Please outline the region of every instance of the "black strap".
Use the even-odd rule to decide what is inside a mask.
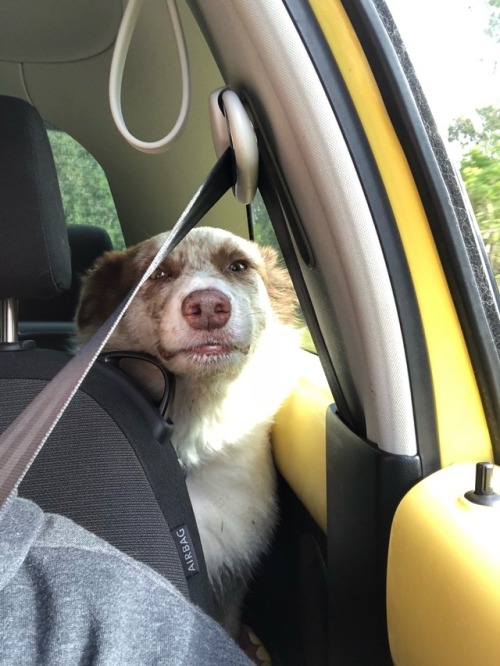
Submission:
[[[232,150],[227,148],[192,199],[140,280],[124,300],[86,344],[47,385],[0,436],[0,508],[16,489],[43,445],[58,422],[65,410],[139,289],[162,261],[234,183]]]

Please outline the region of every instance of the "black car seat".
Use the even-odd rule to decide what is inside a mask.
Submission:
[[[172,582],[187,596],[207,612],[212,613],[212,602],[202,550],[182,471],[168,437],[168,429],[156,408],[124,374],[98,361],[92,369],[20,485],[19,494],[36,502],[45,510],[65,515],[133,557],[149,565]],[[0,377],[0,433],[70,358],[65,352],[37,348],[33,342],[17,340],[17,300],[22,299],[39,300],[50,299],[71,286],[71,273],[69,246],[56,173],[46,132],[38,112],[25,101],[0,96],[0,298],[1,308]]]
[[[74,319],[78,303],[82,277],[100,255],[114,248],[109,235],[105,229],[96,226],[70,224],[67,229],[71,259],[71,283],[69,289],[60,292],[45,300],[35,299],[21,299],[19,303],[19,339],[24,340],[32,339],[41,347],[60,349],[66,351],[71,350],[75,333]]]

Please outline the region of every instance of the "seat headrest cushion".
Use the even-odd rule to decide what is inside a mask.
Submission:
[[[23,100],[0,95],[0,298],[48,298],[69,287],[71,283],[71,260],[66,226],[55,166],[49,142],[42,118],[34,108]]]
[[[69,225],[68,230],[68,235],[71,252],[72,271],[73,275],[72,282],[70,289],[48,300],[21,299],[19,303],[19,321],[60,322],[69,322],[73,320],[77,309],[81,285],[81,278],[92,266],[97,258],[105,252],[114,249],[108,233],[105,229],[88,225]]]

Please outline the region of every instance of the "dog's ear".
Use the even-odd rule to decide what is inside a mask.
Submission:
[[[140,277],[139,271],[132,259],[135,253],[135,247],[123,252],[117,251],[107,252],[97,259],[94,265],[82,280],[82,288],[80,300],[75,319],[78,330],[93,333],[107,318],[122,301]]]
[[[278,253],[271,246],[264,246],[259,248],[264,261],[265,271],[265,282],[268,292],[273,310],[281,321],[286,324],[296,324],[296,310],[298,303],[295,291],[291,280],[288,271],[280,266],[278,262]]]

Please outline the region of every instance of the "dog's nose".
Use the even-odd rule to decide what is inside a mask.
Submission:
[[[206,330],[219,329],[225,326],[231,315],[231,305],[229,299],[221,292],[215,289],[208,289],[194,291],[185,298],[182,304],[181,309],[182,315],[193,329],[202,330]]]

